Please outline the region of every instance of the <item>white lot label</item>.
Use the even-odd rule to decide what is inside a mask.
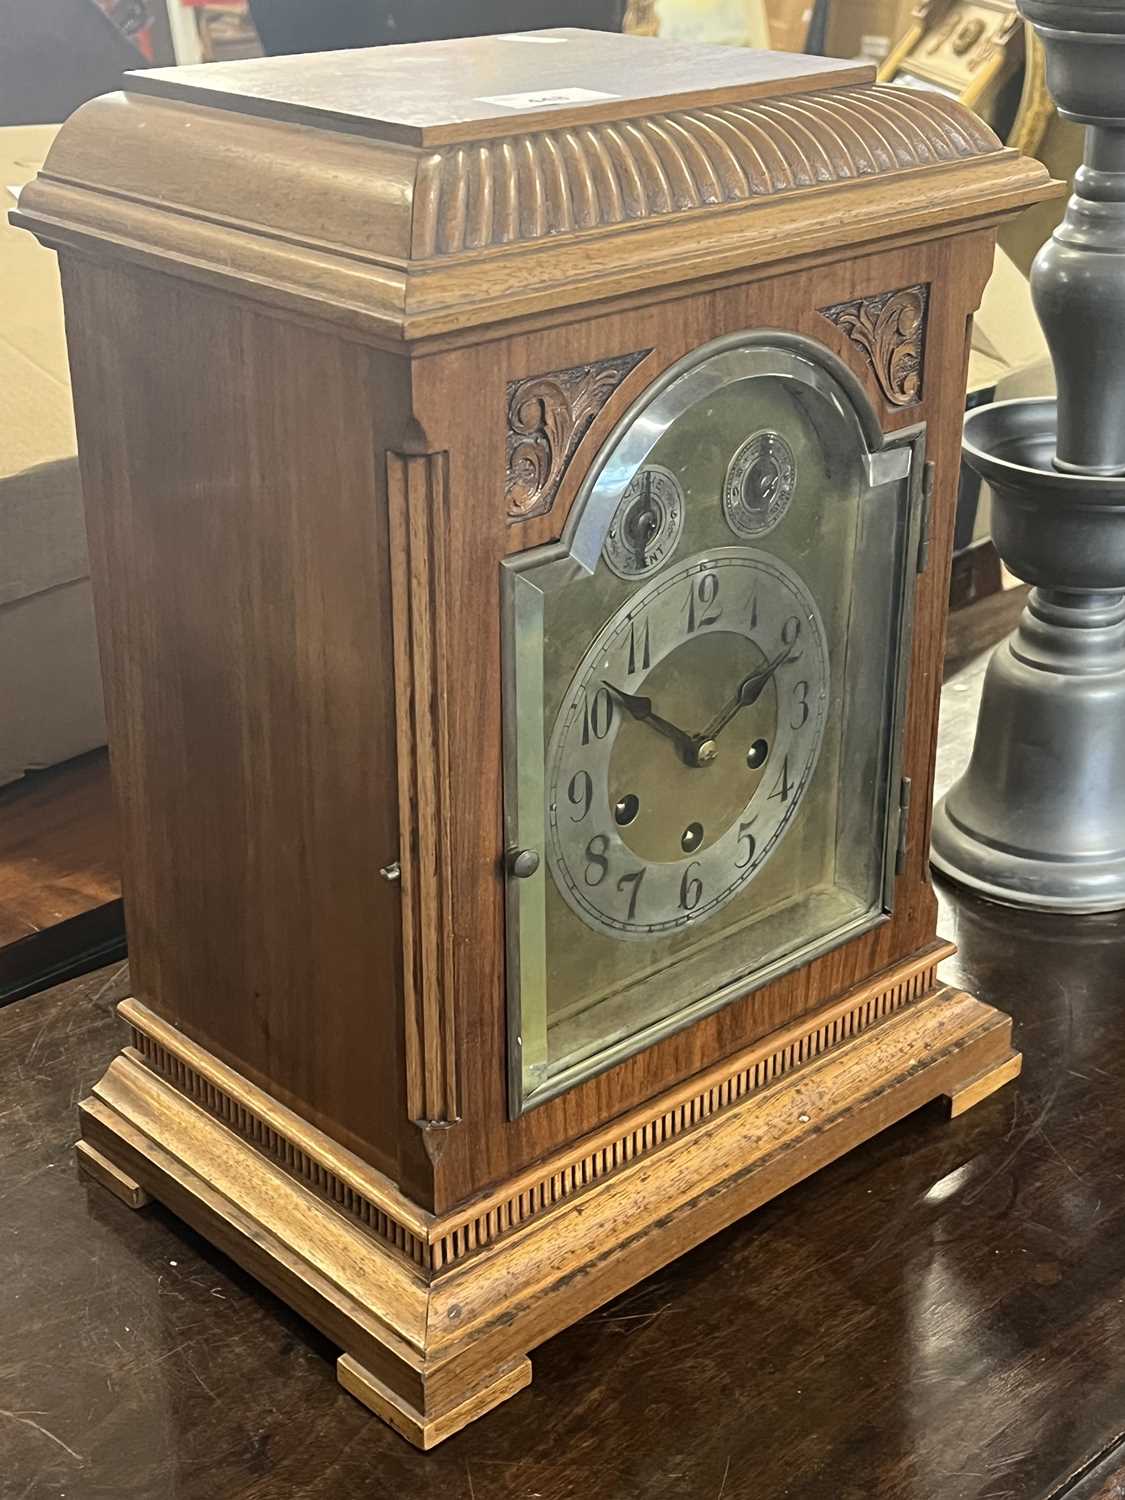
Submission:
[[[499,96],[482,96],[476,101],[513,109],[524,109],[574,103],[580,103],[620,98],[615,94],[596,91],[578,87]]]

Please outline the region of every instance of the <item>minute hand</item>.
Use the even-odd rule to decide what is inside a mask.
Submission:
[[[614,696],[634,719],[648,724],[657,732],[674,741],[687,765],[697,765],[697,743],[696,738],[653,712],[651,698],[630,694],[603,679],[603,684]]]
[[[703,738],[714,739],[742,708],[750,706],[759,698],[778,669],[790,659],[792,649],[787,645],[777,656],[764,667],[744,678],[733,697],[716,716],[703,732]]]

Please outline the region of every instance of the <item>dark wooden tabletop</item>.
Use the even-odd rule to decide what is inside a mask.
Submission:
[[[135,1214],[76,1175],[72,1157],[76,1105],[121,1042],[112,1003],[128,990],[124,968],[109,969],[0,1010],[0,1497],[4,1500],[431,1500],[648,1500],[1048,1500],[1123,1500],[1125,1473],[1125,918],[1035,919],[945,893],[945,932],[962,946],[946,975],[1013,1013],[1026,1060],[1024,1078],[951,1124],[932,1108],[913,1116],[537,1350],[532,1387],[427,1457],[417,1453],[337,1387],[333,1348],[159,1206]],[[947,781],[968,749],[978,672],[947,686],[941,774]]]

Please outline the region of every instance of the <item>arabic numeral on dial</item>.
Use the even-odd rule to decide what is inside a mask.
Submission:
[[[754,836],[750,831],[755,820],[751,820],[739,824],[738,841],[740,848],[745,848],[745,857],[736,857],[734,866],[739,869],[747,869],[753,860],[756,852],[756,841]]]
[[[629,625],[627,675],[633,676],[639,671],[648,671],[651,665],[651,639],[650,622],[646,619],[638,634],[636,622],[631,619]]]
[[[767,800],[779,799],[783,805],[788,803],[792,788],[792,784],[789,778],[788,754],[785,754],[778,776],[769,794]]]
[[[585,884],[592,889],[598,886],[606,879],[609,864],[607,853],[609,846],[609,836],[604,833],[598,833],[589,840],[585,850],[587,863],[584,875]]]
[[[717,603],[720,583],[718,574],[711,572],[702,573],[697,583],[690,585],[687,606],[687,633],[692,634],[697,630],[717,623],[722,613],[722,606]]]
[[[583,702],[583,722],[581,742],[584,746],[590,744],[592,739],[601,740],[606,738],[613,724],[614,706],[612,697],[607,688],[603,687],[597,690],[592,699],[584,693]]]
[[[782,643],[787,647],[791,648],[795,646],[802,633],[802,622],[799,616],[795,614],[787,618],[782,628],[781,635]],[[789,661],[794,662],[800,659],[803,653],[790,650]]]
[[[593,792],[593,783],[589,771],[579,770],[572,777],[569,783],[567,793],[568,799],[572,806],[582,810],[571,814],[571,821],[577,823],[582,821],[588,813],[592,802]]]
[[[645,867],[641,869],[627,873],[620,878],[617,883],[617,891],[622,894],[628,887],[629,897],[627,915],[627,920],[633,920],[636,912],[638,896],[645,873]]]
[[[791,728],[798,730],[808,722],[810,711],[808,698],[809,694],[809,684],[807,680],[801,680],[793,685],[794,712],[790,722]]]
[[[703,868],[699,861],[691,861],[685,868],[681,882],[680,893],[680,908],[686,912],[692,912],[699,904],[703,895],[703,883],[701,877],[692,874],[693,870]]]

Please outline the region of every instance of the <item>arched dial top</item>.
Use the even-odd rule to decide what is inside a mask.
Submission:
[[[910,474],[918,432],[885,442],[858,382],[825,348],[793,335],[764,331],[720,339],[662,374],[624,415],[585,477],[559,542],[508,559],[504,565],[507,615],[506,805],[513,1102],[520,1110],[880,921],[891,899],[898,724],[901,718],[914,518]]]

